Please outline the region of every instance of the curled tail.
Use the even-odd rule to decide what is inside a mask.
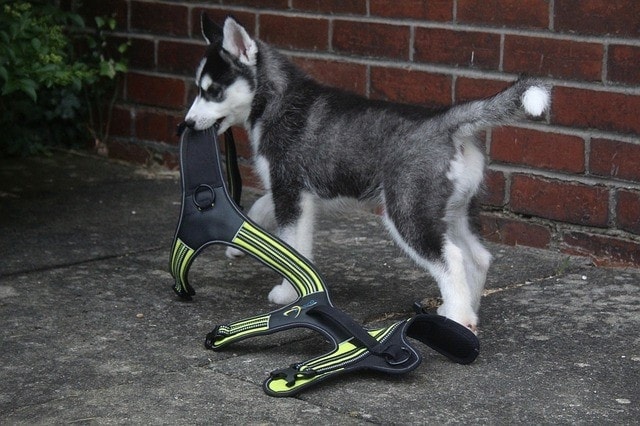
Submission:
[[[443,123],[451,130],[461,136],[474,134],[478,131],[496,126],[507,124],[515,120],[529,115],[535,117],[542,115],[550,106],[550,85],[538,79],[525,77],[520,79],[503,91],[487,99],[469,102],[452,107],[444,114]]]

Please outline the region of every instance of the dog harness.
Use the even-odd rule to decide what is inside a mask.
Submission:
[[[264,392],[273,396],[292,396],[304,389],[337,375],[364,369],[374,370],[396,374],[409,372],[420,364],[421,356],[410,339],[418,340],[457,363],[468,364],[475,360],[479,352],[479,343],[475,334],[465,327],[444,317],[426,313],[420,305],[416,304],[417,315],[384,327],[365,328],[332,304],[327,284],[313,264],[284,242],[263,230],[244,215],[238,206],[241,192],[241,186],[232,134],[230,130],[225,133],[228,184],[225,185],[220,158],[216,127],[201,131],[181,128],[180,157],[182,195],[180,216],[171,251],[170,270],[175,281],[173,289],[180,298],[190,300],[195,293],[188,281],[188,272],[194,260],[205,247],[212,244],[225,244],[245,252],[286,278],[296,290],[298,297],[294,302],[271,312],[216,326],[206,337],[205,348],[217,351],[232,343],[248,338],[298,327],[305,327],[319,332],[334,345],[333,349],[326,354],[273,371],[263,383]]]

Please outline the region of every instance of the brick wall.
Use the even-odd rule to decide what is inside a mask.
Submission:
[[[640,3],[636,0],[343,0],[276,0],[200,1],[84,0],[88,13],[117,12],[119,25],[114,37],[132,39],[131,66],[121,99],[116,108],[110,155],[138,162],[154,161],[176,168],[177,141],[173,132],[194,95],[192,76],[203,50],[198,21],[202,10],[220,22],[228,12],[237,17],[253,35],[281,48],[301,67],[321,81],[370,97],[433,106],[442,106],[495,93],[522,72],[548,77],[553,85],[553,107],[544,121],[493,130],[485,135],[489,163],[482,221],[484,235],[490,240],[589,255],[600,264],[640,264]],[[242,165],[249,182],[253,181],[246,158]],[[249,157],[246,145],[240,154]]]

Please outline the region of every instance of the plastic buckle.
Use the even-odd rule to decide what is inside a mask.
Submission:
[[[400,365],[406,362],[411,359],[411,353],[405,346],[395,347],[392,346],[385,351],[382,355],[384,356],[385,360],[389,365],[394,366]],[[401,359],[399,359],[400,354],[405,356]],[[389,349],[394,349],[393,353],[389,352]],[[398,347],[399,351],[396,349]]]
[[[210,349],[211,350],[215,348],[215,342],[216,338],[225,336],[225,334],[221,333],[220,332],[220,325],[217,325],[211,332],[206,335],[205,342],[204,344],[206,349]]]
[[[290,387],[294,386],[297,379],[307,379],[316,376],[318,372],[310,368],[303,370],[298,370],[299,364],[292,364],[290,367],[282,369],[275,370],[270,373],[270,377],[273,379],[286,379],[286,386]]]

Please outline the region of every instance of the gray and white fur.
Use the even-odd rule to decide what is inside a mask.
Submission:
[[[249,217],[264,227],[275,222],[279,236],[306,257],[312,258],[313,228],[317,201],[345,198],[377,201],[384,207],[383,221],[395,241],[419,265],[429,271],[438,283],[443,302],[438,312],[476,331],[480,301],[492,255],[481,244],[472,223],[475,202],[483,180],[485,157],[475,138],[479,131],[512,122],[527,115],[538,116],[548,109],[551,89],[538,79],[523,78],[491,98],[462,104],[437,112],[413,106],[371,100],[317,83],[297,68],[280,53],[261,41],[252,39],[238,22],[229,16],[220,28],[203,15],[202,29],[209,46],[195,76],[199,92],[186,117],[187,126],[200,130],[218,123],[220,134],[233,125],[243,125],[249,134],[256,170],[267,192],[248,211]],[[285,280],[269,293],[270,302],[282,304],[295,300],[296,292]],[[228,248],[227,256],[240,255],[236,249]]]

